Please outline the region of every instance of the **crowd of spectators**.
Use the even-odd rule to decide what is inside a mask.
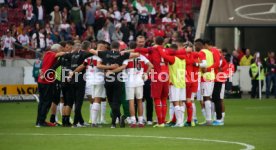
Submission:
[[[37,0],[27,0],[19,6],[17,6],[19,0],[4,1],[2,4],[0,0],[1,9],[0,18],[0,22],[8,22],[8,17],[7,9],[20,8],[24,16],[23,20],[18,26],[12,25],[4,32],[1,38],[1,46],[2,52],[6,58],[12,57],[16,51],[20,51],[25,49],[29,50],[33,50],[37,52],[43,52],[49,46],[62,41],[73,40],[80,40],[78,41],[88,40],[94,42],[98,40],[103,40],[108,42],[115,41],[119,41],[127,44],[135,39],[139,35],[144,35],[147,39],[147,44],[152,45],[153,37],[158,36],[165,37],[168,44],[172,44],[176,37],[182,36],[187,41],[193,42],[195,35],[194,21],[191,13],[187,13],[177,10],[177,0],[162,0],[156,2],[141,0],[70,0],[58,1],[55,3],[51,3],[51,0],[47,1]]]

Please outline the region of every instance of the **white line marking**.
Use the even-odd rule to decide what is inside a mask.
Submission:
[[[205,139],[192,138],[180,137],[174,137],[156,136],[151,136],[127,135],[120,135],[96,134],[53,134],[35,133],[0,133],[0,135],[23,136],[93,136],[110,137],[122,137],[139,138],[147,138],[164,139],[168,139],[185,140],[199,141],[208,142],[214,142],[219,143],[232,144],[244,146],[245,148],[240,150],[254,150],[255,148],[255,146],[245,143],[238,142],[232,141],[217,140]]]

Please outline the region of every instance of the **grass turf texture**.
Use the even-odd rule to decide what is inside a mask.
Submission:
[[[266,150],[272,150],[276,149],[276,100],[225,100],[226,108],[226,115],[225,126],[221,127],[202,127],[204,126],[177,128],[152,128],[150,125],[143,129],[122,128],[110,129],[110,125],[100,128],[64,128],[60,127],[46,128],[35,128],[34,124],[36,116],[37,103],[0,103],[0,150],[34,150],[38,149],[43,150],[48,150],[53,148],[58,149],[72,150],[79,149],[114,149],[127,150],[132,149],[163,150],[177,150],[181,149],[200,150],[236,150],[246,148],[243,146],[235,144],[188,140],[183,139],[144,137],[142,138],[130,136],[147,136],[178,137],[229,141],[233,141],[245,143],[255,146],[255,149]],[[87,121],[89,105],[85,101],[83,108],[83,114]],[[203,121],[197,101],[197,106],[199,121]],[[129,136],[115,136],[117,135],[131,135]],[[32,135],[37,133],[45,135]],[[106,114],[109,115],[109,108]],[[107,116],[108,121],[110,121],[109,116]]]

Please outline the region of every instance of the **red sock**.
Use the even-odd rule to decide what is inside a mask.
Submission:
[[[172,123],[176,123],[176,119],[175,112],[171,121]]]
[[[167,106],[167,101],[166,103],[167,99],[168,98],[164,98],[161,100],[162,104],[162,119],[163,123],[167,122],[164,120],[166,120]]]
[[[192,121],[193,111],[192,103],[190,102],[186,102],[187,114],[187,122],[191,122]]]
[[[162,105],[161,100],[156,98],[155,100],[154,98],[155,108],[156,114],[158,122],[158,124],[162,124]]]

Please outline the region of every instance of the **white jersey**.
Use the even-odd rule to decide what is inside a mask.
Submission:
[[[102,62],[101,58],[100,58],[97,56],[93,56],[91,57],[90,57],[86,59],[85,58],[85,63],[87,67],[86,68],[86,76],[85,74],[86,80],[86,84],[87,86],[94,85],[104,84],[104,71],[101,69],[97,68],[97,64],[98,62]]]
[[[123,64],[127,66],[125,70],[126,74],[127,74],[127,78],[125,82],[126,87],[136,87],[143,86],[144,84],[143,76],[145,65],[150,62],[149,61],[145,56],[140,55],[140,56],[134,59],[129,59],[124,61]]]
[[[33,40],[35,45],[34,44],[35,48],[45,48],[45,43],[46,45],[45,41],[45,37],[44,34],[43,34],[39,32],[39,36],[40,44],[39,42],[40,46],[41,47],[37,47],[38,45],[37,46],[37,41],[36,37],[37,39],[37,34],[35,33],[33,34],[32,39]]]
[[[18,36],[18,41],[23,45],[21,46],[25,46],[29,45],[29,39],[28,35],[24,35],[22,34]]]
[[[12,50],[13,48],[13,43],[16,41],[15,38],[11,37],[5,37],[3,42],[4,46],[4,48],[9,48],[7,49]]]
[[[33,6],[31,4],[25,3],[27,4],[24,4],[22,9],[26,11],[26,16],[27,20],[31,20],[34,14],[33,13]]]

